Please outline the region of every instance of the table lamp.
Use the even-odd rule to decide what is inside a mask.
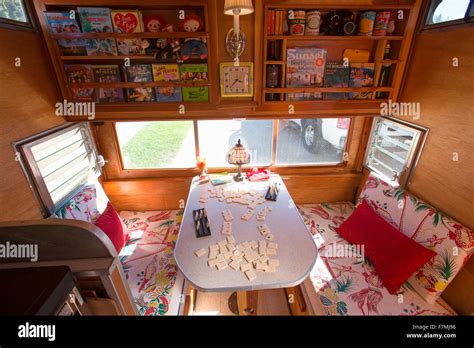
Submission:
[[[243,181],[243,177],[241,171],[241,165],[250,163],[250,154],[246,148],[242,145],[240,139],[239,139],[236,145],[232,148],[230,150],[227,155],[227,163],[238,166],[238,174],[234,178],[235,181]]]

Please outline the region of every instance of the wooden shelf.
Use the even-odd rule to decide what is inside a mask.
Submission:
[[[96,39],[119,38],[208,38],[210,33],[204,32],[197,32],[193,33],[187,32],[166,32],[152,33],[148,32],[136,33],[97,33],[90,32],[86,33],[63,33],[59,34],[51,33],[49,34],[51,38],[56,40],[61,39]]]
[[[399,41],[403,40],[404,36],[341,36],[317,35],[314,36],[306,35],[301,36],[293,35],[267,35],[267,40],[277,40],[300,41],[320,41],[324,40],[337,41],[377,41],[382,40],[395,41]]]
[[[344,4],[325,4],[321,3],[309,4],[304,4],[293,1],[297,4],[276,4],[268,3],[268,9],[283,9],[281,8],[289,9],[304,9],[327,10],[331,10],[346,9],[351,10],[370,11],[393,10],[401,10],[406,9],[408,10],[413,8],[413,4],[372,4],[366,5]]]
[[[132,56],[128,56],[119,55],[115,56],[60,56],[60,59],[64,61],[75,60],[122,60],[122,61],[128,58],[131,60],[155,60],[155,57],[151,56],[145,56],[147,55],[142,56],[140,55]],[[164,63],[158,63],[161,64],[166,64]]]
[[[207,87],[211,86],[211,83],[207,81],[178,81],[174,82],[168,81],[163,81],[161,82],[127,82],[105,83],[101,83],[97,82],[93,83],[73,83],[69,84],[69,87],[74,88],[123,88],[146,87]]]
[[[338,88],[332,87],[304,87],[300,88],[264,88],[263,92],[267,94],[270,93],[306,93],[329,92],[362,92],[370,91],[375,92],[390,92],[394,89],[391,87],[342,87]]]

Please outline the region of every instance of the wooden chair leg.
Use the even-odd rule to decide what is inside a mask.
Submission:
[[[301,289],[301,285],[285,289],[290,310],[291,315],[297,316],[304,315],[308,315],[308,311],[305,299],[303,293]]]

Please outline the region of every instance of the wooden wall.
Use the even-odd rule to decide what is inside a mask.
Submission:
[[[419,120],[408,120],[430,128],[429,137],[411,181],[407,187],[410,192],[451,216],[463,224],[474,230],[474,188],[472,181],[474,174],[474,138],[472,134],[474,127],[474,91],[473,87],[474,67],[474,26],[470,25],[441,30],[423,32],[417,36],[407,74],[401,100],[407,102],[421,102],[421,116]],[[444,297],[459,313],[474,314],[474,257],[446,291]],[[453,60],[456,56],[459,61],[459,67],[453,67]],[[453,160],[457,154],[458,160]]]
[[[2,45],[0,51],[0,115],[1,119],[0,138],[1,161],[2,167],[0,173],[0,221],[42,218],[39,206],[32,193],[18,163],[15,159],[11,143],[26,137],[64,123],[62,118],[55,116],[54,105],[59,95],[56,88],[48,57],[44,50],[43,38],[41,34],[28,31],[19,31],[0,29],[0,41]],[[21,58],[21,67],[15,67],[15,57]]]

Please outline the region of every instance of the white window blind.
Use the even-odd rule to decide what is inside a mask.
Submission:
[[[421,144],[426,131],[422,128],[414,125],[411,126],[406,123],[401,123],[394,120],[380,117],[375,117],[368,145],[365,161],[365,166],[369,169],[376,172],[392,183],[401,184],[405,184],[411,171],[412,172],[414,165],[421,149]],[[403,182],[399,181],[402,176],[404,176]]]
[[[97,156],[89,127],[86,123],[80,123],[59,130],[45,136],[36,138],[22,144],[20,148],[30,176],[30,182],[33,182],[44,207],[47,212],[52,213],[64,203],[67,198],[81,186],[93,178],[100,176],[100,167],[97,160]]]

